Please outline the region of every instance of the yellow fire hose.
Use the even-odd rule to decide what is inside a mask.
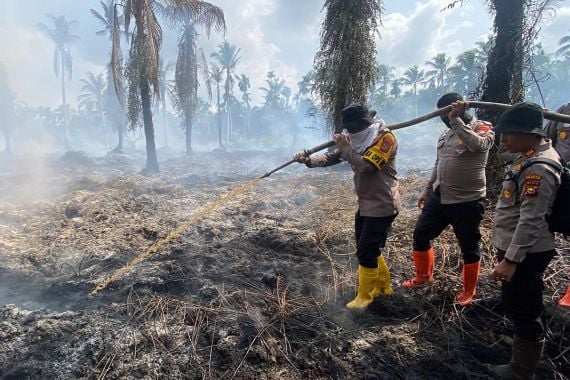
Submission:
[[[180,225],[173,230],[164,238],[156,242],[149,248],[124,266],[115,271],[112,275],[107,277],[97,284],[93,290],[88,294],[91,298],[127,273],[146,258],[152,254],[156,253],[160,248],[182,234],[184,231],[207,215],[215,211],[236,196],[244,192],[262,179],[268,177],[272,174],[290,165],[296,161],[293,159],[267,173],[262,176],[258,177],[231,191],[214,202],[206,206],[199,212],[190,219]],[[450,112],[452,107],[448,106],[427,114],[408,121],[387,126],[388,129],[393,130],[401,129],[410,126],[415,125]],[[511,105],[496,103],[473,101],[469,101],[469,108],[476,108],[503,111],[511,107]],[[570,116],[556,113],[548,111],[544,111],[544,118],[561,122],[570,123]],[[310,155],[335,145],[332,140],[305,151],[306,155]]]

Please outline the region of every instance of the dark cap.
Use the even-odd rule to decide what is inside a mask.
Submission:
[[[373,124],[373,118],[368,110],[366,106],[365,106],[360,103],[354,103],[342,109],[341,114],[343,127],[349,130],[354,127],[361,125],[363,121],[369,124]]]
[[[448,106],[457,101],[463,101],[463,97],[460,94],[456,93],[449,93],[445,94],[438,100],[437,105],[438,108],[442,108]]]
[[[502,114],[495,128],[495,132],[499,134],[501,133],[514,132],[518,133],[535,134],[545,136],[545,132],[543,128],[543,110],[541,106],[535,103],[529,102],[522,102],[514,105]]]

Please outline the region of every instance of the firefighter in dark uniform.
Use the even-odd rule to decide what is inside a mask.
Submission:
[[[452,226],[459,243],[463,257],[463,287],[456,299],[461,305],[470,304],[475,294],[479,275],[480,261],[479,243],[481,236],[479,228],[484,213],[486,192],[485,169],[489,150],[494,143],[494,134],[489,123],[477,120],[467,113],[467,105],[459,94],[451,93],[445,95],[436,103],[439,109],[453,104],[453,111],[441,118],[448,128],[438,140],[437,157],[435,165],[425,190],[418,201],[418,207],[423,209],[414,229],[413,240],[413,257],[416,273],[414,278],[402,284],[406,287],[413,287],[433,281],[435,253],[431,243],[448,225]]]
[[[550,121],[546,124],[545,129],[546,137],[550,139],[553,146],[559,154],[563,162],[567,164],[570,163],[570,124],[561,122]],[[565,307],[570,307],[570,285],[568,285],[564,296],[560,299],[559,304]],[[570,115],[570,103],[566,103],[555,112]]]
[[[544,343],[543,298],[543,274],[555,253],[554,234],[550,232],[546,217],[551,211],[560,182],[560,157],[549,140],[545,138],[542,109],[538,104],[524,102],[517,104],[505,112],[499,120],[495,132],[501,135],[502,148],[508,152],[517,154],[508,172],[496,207],[492,241],[497,250],[499,263],[494,269],[490,277],[502,282],[502,301],[508,318],[512,320],[514,327],[514,335],[511,361],[507,364],[493,367],[493,371],[501,378],[512,379],[531,379],[542,354]],[[537,158],[550,160],[556,168],[537,160],[532,166],[525,167],[526,163]]]
[[[304,152],[295,153],[295,159],[310,168],[330,166],[346,161],[351,164],[354,174],[355,191],[358,198],[358,210],[355,216],[355,234],[359,266],[358,271],[358,290],[356,298],[346,305],[350,309],[364,309],[379,295],[391,295],[393,291],[391,286],[389,270],[381,251],[385,244],[392,223],[400,210],[399,186],[396,174],[396,164],[397,142],[395,135],[386,128],[382,120],[373,116],[363,104],[355,103],[342,110],[342,118],[343,126],[347,133],[334,135],[337,150],[308,158]]]

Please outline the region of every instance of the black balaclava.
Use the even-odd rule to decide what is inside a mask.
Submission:
[[[463,97],[457,93],[447,93],[440,98],[437,103],[437,108],[442,108],[448,106],[457,101],[463,101]],[[472,120],[472,116],[468,112],[464,112],[460,117],[464,123],[468,124]],[[448,116],[442,116],[441,119],[446,125],[448,128],[451,127],[450,122]]]

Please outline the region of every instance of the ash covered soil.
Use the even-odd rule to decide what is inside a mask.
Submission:
[[[399,285],[412,274],[411,235],[418,212],[414,205],[425,179],[412,173],[401,180],[405,210],[397,218],[384,253],[391,270],[394,296],[377,299],[365,312],[350,312],[343,306],[356,294],[356,262],[352,228],[355,205],[350,170],[310,170],[298,164],[265,179],[193,225],[92,298],[87,296],[96,286],[224,194],[290,158],[283,152],[237,152],[195,155],[161,162],[161,173],[151,177],[141,176],[141,161],[125,154],[92,159],[76,152],[61,157],[14,159],[0,164],[0,379],[134,378],[345,379],[492,379],[484,363],[503,363],[510,357],[511,326],[498,305],[499,286],[484,277],[495,264],[489,239],[492,213],[488,211],[483,230],[483,274],[475,303],[463,308],[452,301],[461,284],[458,248],[449,229],[434,243],[437,250],[435,284],[418,290],[405,290]],[[536,375],[542,379],[570,378],[569,316],[555,306],[569,280],[568,242],[559,241],[562,255],[554,259],[546,274],[547,348]]]

